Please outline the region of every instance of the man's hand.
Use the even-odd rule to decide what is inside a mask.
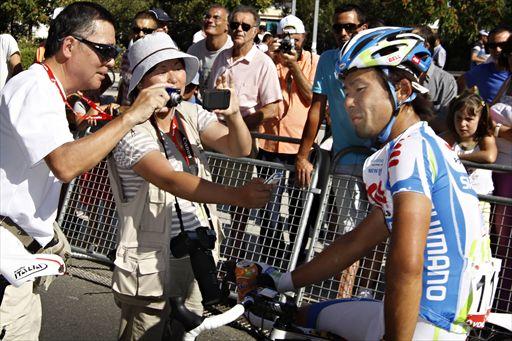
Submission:
[[[311,182],[311,175],[313,171],[313,165],[305,158],[304,158],[297,156],[295,164],[295,168],[296,180],[299,186],[300,187],[304,188],[309,186]]]
[[[297,53],[294,49],[293,51],[292,49],[291,54],[281,52],[279,53],[281,61],[283,65],[289,68],[292,68],[293,65],[297,63],[298,58]]]
[[[226,118],[238,114],[240,114],[239,102],[234,87],[234,83],[231,77],[225,74],[217,78],[216,83],[216,89],[229,89],[230,93],[230,101],[229,106],[226,110],[215,109],[213,112],[218,116]]]
[[[269,202],[271,194],[276,185],[265,184],[263,180],[259,178],[255,178],[250,181],[243,186],[236,188],[237,193],[237,197],[239,198],[237,205],[242,207],[251,208],[260,208],[265,206]]]
[[[165,106],[170,97],[165,88],[172,86],[169,84],[160,83],[141,90],[133,104],[124,114],[134,121],[134,125],[145,122],[152,114],[158,111]]]

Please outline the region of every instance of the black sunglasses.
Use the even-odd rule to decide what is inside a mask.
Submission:
[[[242,26],[242,30],[246,32],[250,30],[252,27],[256,27],[251,25],[250,24],[237,22],[235,21],[231,21],[229,24],[230,29],[233,31],[237,30],[240,25]]]
[[[495,49],[499,47],[499,48],[503,49],[507,46],[507,42],[501,42],[497,43],[487,43],[487,47],[490,49]]]
[[[141,33],[139,32],[143,32],[146,35],[153,33],[156,29],[157,28],[142,28],[134,26],[133,28],[132,26],[132,32],[137,35]]]
[[[355,32],[356,32],[357,29],[363,25],[363,24],[346,23],[346,24],[337,23],[332,25],[332,28],[334,32],[340,32],[344,29],[347,33],[351,34]]]
[[[101,62],[107,62],[111,60],[116,58],[120,52],[118,47],[114,45],[107,44],[95,43],[78,36],[74,36],[72,37],[91,48],[100,58]]]

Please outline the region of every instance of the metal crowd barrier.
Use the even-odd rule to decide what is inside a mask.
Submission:
[[[263,209],[247,209],[225,205],[218,205],[219,218],[222,224],[225,237],[221,246],[220,261],[247,259],[267,263],[283,271],[293,269],[297,262],[312,204],[321,156],[317,157],[310,188],[306,189],[295,187],[291,174],[293,167],[275,163],[266,162],[250,158],[232,158],[218,153],[206,152],[213,181],[225,185],[240,186],[252,178],[258,177],[265,179],[278,172],[282,177],[269,203]],[[118,219],[108,176],[106,162],[102,161],[98,166],[73,181],[69,187],[58,220],[61,227],[68,238],[76,256],[94,259],[111,263],[115,254]],[[281,141],[298,143],[297,139],[277,138]],[[268,135],[254,134],[255,137],[277,139]]]

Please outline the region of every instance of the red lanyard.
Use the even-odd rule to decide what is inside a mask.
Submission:
[[[177,113],[175,113],[170,125],[171,139],[180,153],[183,157],[189,169],[189,173],[197,176],[199,168],[194,157],[192,147],[186,135],[185,129],[182,125]],[[159,128],[154,115],[152,115],[149,120],[155,129],[158,136],[158,139],[163,147],[166,158],[169,159],[170,157],[166,149],[162,131]],[[179,142],[178,137],[181,141],[181,145]],[[181,128],[183,132],[179,130]]]
[[[43,67],[47,73],[50,80],[57,88],[62,99],[65,104],[77,117],[82,118],[82,117],[87,118],[93,118],[97,120],[111,120],[113,117],[105,112],[91,100],[83,95],[79,90],[76,94],[82,99],[92,108],[98,112],[98,115],[92,116],[83,115],[76,112],[71,106],[67,100],[67,98],[63,92],[56,79],[51,69],[44,63],[40,63]]]
[[[190,160],[194,157],[189,149],[190,145],[187,138],[183,135],[179,129],[177,118],[177,113],[175,113],[171,122],[171,138],[174,143],[185,160],[188,166],[190,166]],[[180,144],[178,140],[178,136],[182,143]]]
[[[79,97],[87,103],[90,107],[98,112],[98,114],[93,116],[87,116],[87,118],[93,118],[97,120],[110,120],[113,118],[112,115],[108,114],[103,110],[93,101],[85,96],[81,91],[77,91],[76,93],[78,97]]]

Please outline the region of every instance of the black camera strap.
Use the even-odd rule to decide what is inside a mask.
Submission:
[[[175,112],[174,116],[178,125],[178,129],[181,131],[179,135],[180,135],[183,146],[186,156],[184,155],[186,163],[190,166],[189,160],[192,160],[193,164],[197,167],[194,156],[192,147],[189,140],[186,135],[186,131],[177,112]],[[156,131],[159,141],[163,147],[166,158],[169,159],[170,157],[166,148],[164,139],[163,134],[159,128],[154,115],[150,116],[150,121]],[[180,228],[182,232],[185,232],[184,227],[182,216],[182,212],[180,207],[176,195],[175,197],[175,210],[179,220],[180,224]],[[213,223],[208,205],[200,203],[202,204],[198,204],[203,207],[205,211],[210,228],[215,231]],[[173,140],[173,141],[180,152],[181,152],[181,148],[179,147],[177,141]],[[172,129],[172,122],[171,124],[171,131]]]

